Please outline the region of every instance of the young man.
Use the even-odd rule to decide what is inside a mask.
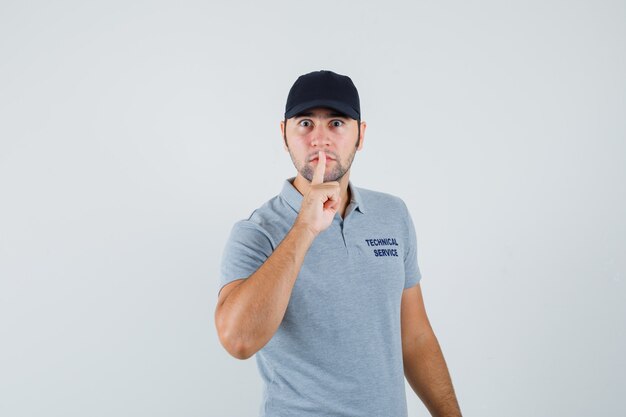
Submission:
[[[350,78],[330,71],[317,71],[300,76],[289,91],[284,119],[280,124],[285,149],[291,157],[298,174],[284,181],[281,192],[233,226],[223,253],[215,323],[221,343],[230,354],[239,359],[246,359],[256,354],[258,368],[265,385],[260,417],[376,416],[407,417],[404,377],[434,416],[461,416],[444,357],[426,314],[421,294],[415,229],[406,205],[400,197],[355,186],[349,180],[350,168],[356,152],[362,149],[366,125],[361,119],[358,92]]]

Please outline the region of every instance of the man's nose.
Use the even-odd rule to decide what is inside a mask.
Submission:
[[[312,137],[311,142],[312,145],[324,145],[330,142],[329,133],[328,129],[322,124],[318,124],[320,125],[315,126],[311,133]]]

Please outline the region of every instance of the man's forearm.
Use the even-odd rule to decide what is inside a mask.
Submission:
[[[427,331],[417,340],[410,347],[403,347],[404,372],[409,384],[425,405],[433,417],[461,417],[461,412],[443,354],[435,334],[431,331]]]
[[[217,309],[216,316],[218,331],[228,343],[234,353],[241,359],[249,357],[265,345],[272,337],[280,325],[288,305],[292,290],[306,254],[315,237],[307,228],[294,226],[259,269],[234,289]]]

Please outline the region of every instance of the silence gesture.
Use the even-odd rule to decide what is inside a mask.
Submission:
[[[326,156],[323,151],[319,151],[317,165],[314,172],[310,187],[307,193],[303,198],[301,208],[295,223],[301,226],[305,226],[316,235],[330,226],[335,215],[340,206],[340,184],[336,181],[324,182],[324,178],[326,162]]]

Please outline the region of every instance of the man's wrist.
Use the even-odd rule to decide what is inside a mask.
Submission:
[[[317,236],[317,233],[315,232],[309,227],[307,225],[295,223],[292,228],[292,231],[298,235],[300,237],[308,240],[311,242],[313,242]]]

